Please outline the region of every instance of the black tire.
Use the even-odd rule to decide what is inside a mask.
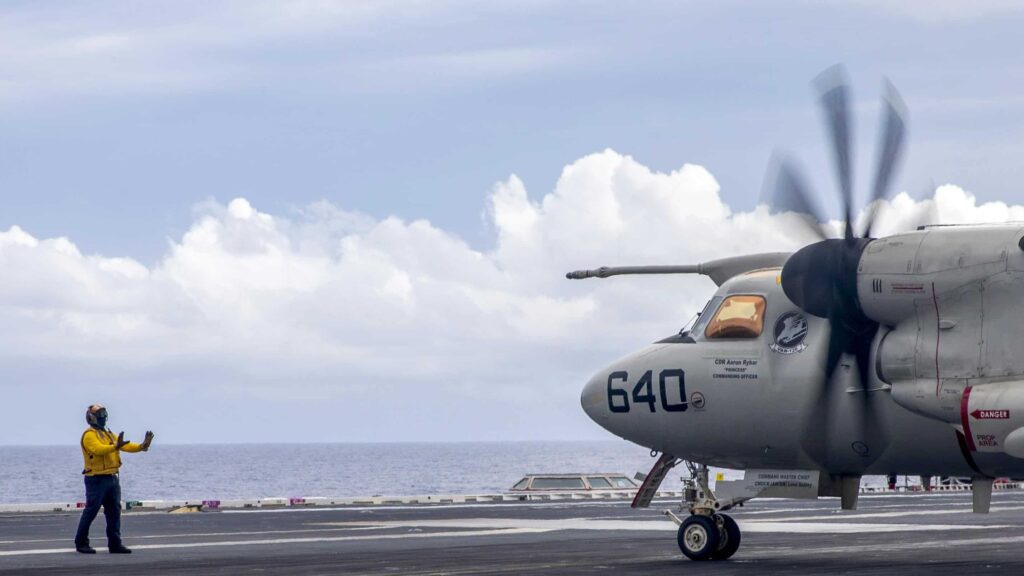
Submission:
[[[724,514],[717,514],[721,519],[720,540],[718,549],[712,555],[712,560],[724,560],[730,558],[739,548],[741,541],[741,533],[736,521],[729,516]]]
[[[684,555],[688,558],[696,561],[709,560],[718,549],[720,541],[720,531],[716,522],[711,517],[696,515],[691,515],[684,520],[677,532],[677,544]]]

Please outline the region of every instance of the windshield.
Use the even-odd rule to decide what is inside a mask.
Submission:
[[[733,295],[728,297],[715,314],[705,332],[705,337],[709,339],[745,339],[756,338],[760,336],[763,328],[765,303],[764,297],[757,295]]]
[[[699,315],[696,321],[690,329],[689,333],[696,336],[702,334],[706,326],[717,309],[723,300],[723,296],[717,296],[709,300],[703,311]]]

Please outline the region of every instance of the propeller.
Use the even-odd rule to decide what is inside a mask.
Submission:
[[[844,353],[855,356],[862,390],[868,390],[871,343],[879,325],[863,313],[857,295],[857,269],[862,252],[871,241],[870,235],[881,201],[887,199],[893,172],[901,157],[906,124],[906,110],[898,93],[890,83],[885,83],[881,136],[876,170],[862,234],[855,232],[851,151],[852,145],[848,83],[843,68],[837,65],[825,71],[815,80],[830,139],[844,221],[843,238],[829,238],[820,223],[826,220],[795,164],[785,159],[777,161],[773,206],[808,215],[804,222],[820,240],[798,250],[786,263],[781,274],[782,288],[789,299],[808,314],[828,319],[831,328],[826,365],[826,382],[830,381]]]

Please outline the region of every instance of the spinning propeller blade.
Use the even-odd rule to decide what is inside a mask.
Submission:
[[[831,239],[819,232],[820,241],[806,246],[795,253],[783,267],[781,283],[786,296],[807,313],[829,319],[830,337],[825,372],[827,387],[844,354],[854,355],[858,369],[860,387],[866,392],[870,383],[869,364],[872,343],[879,325],[862,312],[857,293],[857,269],[861,254],[871,240],[869,236],[874,223],[879,201],[886,198],[893,171],[900,158],[905,131],[905,110],[901,98],[891,84],[886,83],[881,144],[864,236],[856,236],[853,225],[855,215],[852,194],[852,141],[848,88],[845,72],[841,66],[834,66],[821,74],[816,81],[832,148],[840,201],[845,221],[843,239]],[[791,162],[780,162],[773,199],[773,207],[802,212],[821,222],[825,219]]]
[[[879,201],[887,199],[890,181],[893,171],[901,156],[903,139],[905,131],[906,108],[899,94],[891,83],[886,80],[884,84],[885,91],[884,98],[885,106],[883,120],[883,128],[879,153],[877,170],[871,197],[868,206],[868,213],[864,233],[864,237],[870,237],[879,206]]]
[[[769,203],[774,211],[785,212],[793,212],[801,215],[800,221],[809,232],[820,241],[828,238],[828,231],[825,224],[827,218],[814,199],[814,194],[793,161],[780,155],[776,154],[769,163],[769,176],[765,184],[771,182],[770,197]]]
[[[851,168],[851,138],[849,122],[847,81],[844,67],[836,64],[819,75],[815,82],[820,92],[820,99],[831,138],[835,165],[845,221],[844,239],[851,240],[854,236],[852,228],[852,191]]]

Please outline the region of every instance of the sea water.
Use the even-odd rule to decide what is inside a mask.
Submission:
[[[603,472],[624,474],[632,478],[637,471],[646,473],[655,461],[648,450],[624,441],[553,442],[483,442],[449,443],[168,445],[155,443],[148,453],[122,454],[121,483],[124,500],[167,500],[242,499],[272,497],[349,497],[383,495],[478,494],[504,492],[525,474]],[[74,502],[84,499],[81,452],[77,445],[0,447],[0,503],[27,503]],[[666,479],[664,489],[678,489],[681,466]]]

